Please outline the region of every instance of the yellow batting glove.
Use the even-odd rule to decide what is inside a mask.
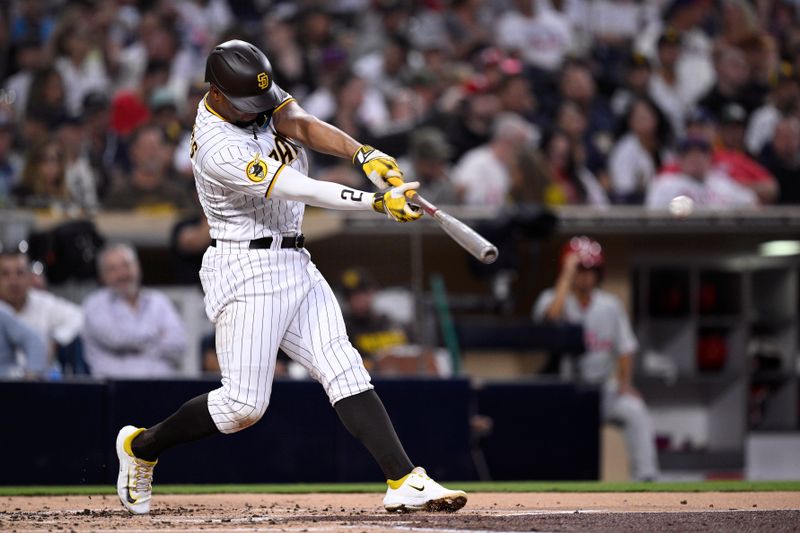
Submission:
[[[352,158],[353,164],[360,167],[370,181],[380,190],[385,190],[391,186],[398,186],[403,184],[403,174],[394,158],[368,145],[362,145],[356,152]]]
[[[404,222],[413,221],[421,218],[423,213],[415,206],[408,203],[406,196],[412,194],[419,185],[418,181],[409,183],[404,183],[384,193],[376,193],[373,202],[373,209],[378,212],[387,214],[388,217],[400,222]]]

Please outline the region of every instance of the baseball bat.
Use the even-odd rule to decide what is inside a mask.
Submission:
[[[497,259],[498,255],[497,247],[461,221],[439,208],[422,197],[415,192],[410,197],[411,201],[419,206],[423,211],[434,219],[448,235],[473,256],[485,264],[491,264]]]

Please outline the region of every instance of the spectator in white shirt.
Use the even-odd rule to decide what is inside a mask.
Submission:
[[[100,277],[105,286],[87,296],[83,305],[86,316],[84,328],[84,340],[86,347],[86,358],[95,376],[118,378],[142,378],[171,377],[179,374],[178,368],[187,346],[185,327],[170,300],[162,292],[141,288],[141,271],[137,256],[133,248],[125,244],[117,244],[103,249],[98,260]]]
[[[80,115],[84,98],[87,94],[94,92],[105,93],[109,87],[109,80],[107,76],[103,57],[99,50],[92,49],[90,38],[90,28],[86,23],[79,20],[64,19],[63,25],[56,33],[54,40],[56,55],[55,66],[64,81],[67,111],[72,116]]]
[[[611,185],[611,196],[615,203],[641,204],[647,187],[654,177],[662,161],[662,151],[670,138],[670,127],[666,119],[653,102],[645,98],[639,98],[634,101],[623,124],[625,132],[612,149],[609,160],[609,169]]]
[[[660,36],[666,32],[673,30],[680,36],[680,53],[675,66],[678,92],[687,109],[692,107],[703,94],[715,83],[715,73],[712,59],[713,43],[702,27],[702,23],[711,9],[711,0],[670,0],[666,6],[663,18],[655,18],[648,27],[643,29],[636,38],[635,50],[651,57],[656,57],[656,47]]]
[[[506,50],[516,53],[529,65],[545,71],[554,72],[560,68],[565,58],[572,48],[574,40],[573,31],[567,19],[557,11],[540,9],[532,0],[516,0],[516,9],[508,11],[499,18],[496,28],[496,38],[499,45]]]
[[[705,139],[686,138],[678,146],[678,169],[660,174],[651,184],[647,191],[646,206],[652,209],[667,209],[673,199],[682,196],[689,198],[695,207],[710,209],[719,209],[748,208],[758,206],[758,197],[753,191],[738,183],[721,171],[713,168],[711,146]]]
[[[673,29],[667,29],[659,38],[657,42],[657,68],[650,78],[649,85],[649,95],[662,111],[670,120],[674,133],[678,136],[684,136],[684,122],[689,105],[682,95],[676,67],[681,53],[681,35]]]
[[[536,136],[536,131],[533,126],[516,114],[502,113],[495,119],[492,138],[490,142],[466,152],[458,162],[453,172],[453,180],[464,204],[498,207],[506,204],[513,181],[512,174],[518,170],[516,166],[520,150],[532,146]]]
[[[50,350],[50,361],[55,348],[71,345],[78,338],[83,322],[83,314],[79,306],[67,300],[33,287],[33,276],[28,258],[25,254],[17,251],[10,251],[0,254],[0,299],[8,305],[19,319],[38,334]]]

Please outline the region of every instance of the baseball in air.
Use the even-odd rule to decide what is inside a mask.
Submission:
[[[694,206],[694,202],[689,196],[681,195],[672,199],[669,203],[669,211],[674,217],[683,218],[688,216],[692,213]]]

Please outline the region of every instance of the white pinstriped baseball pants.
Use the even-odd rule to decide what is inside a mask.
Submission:
[[[249,250],[246,243],[218,241],[216,247],[209,247],[203,258],[200,276],[204,292],[206,313],[216,327],[216,349],[222,375],[222,386],[208,394],[209,411],[218,429],[224,433],[233,433],[255,424],[264,415],[269,402],[278,348],[307,369],[311,376],[321,383],[332,405],[342,399],[373,388],[360,355],[348,339],[339,305],[330,287],[311,260],[307,250],[278,249],[274,250]]]

